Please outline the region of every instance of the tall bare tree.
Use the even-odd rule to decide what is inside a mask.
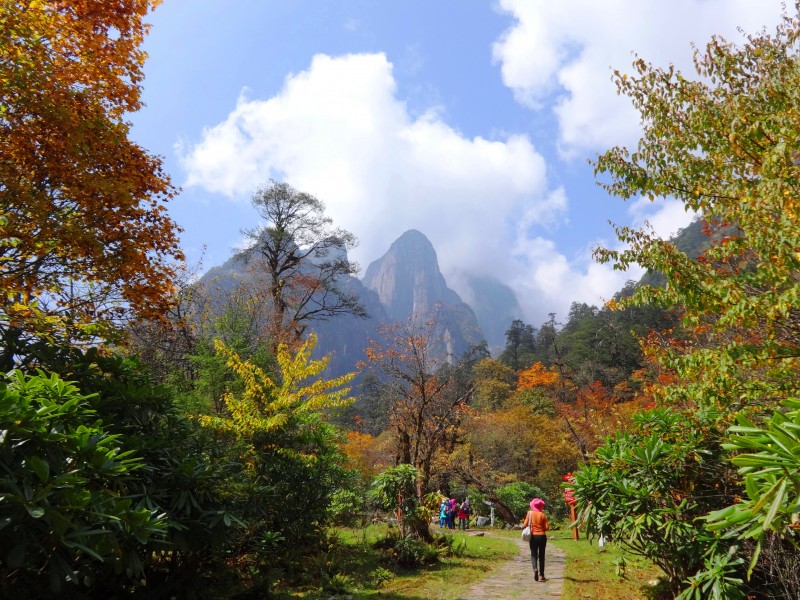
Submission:
[[[366,352],[368,359],[363,365],[363,370],[374,372],[382,382],[383,392],[391,400],[390,425],[396,437],[396,459],[398,463],[412,465],[420,471],[419,486],[420,494],[428,491],[434,460],[440,452],[451,452],[464,410],[473,391],[472,384],[461,385],[459,366],[454,367],[431,356],[429,352],[429,334],[435,324],[429,322],[422,331],[411,324],[395,324],[382,328],[384,341],[372,341]]]
[[[324,203],[314,196],[297,190],[287,183],[270,180],[269,184],[258,189],[251,200],[264,221],[263,225],[243,231],[253,244],[241,254],[266,277],[266,287],[272,309],[272,324],[276,341],[298,341],[311,321],[327,319],[338,314],[350,314],[363,317],[367,315],[356,294],[346,289],[346,277],[357,273],[359,267],[348,259],[347,251],[356,245],[356,239],[352,233],[332,226],[332,219],[326,215]]]

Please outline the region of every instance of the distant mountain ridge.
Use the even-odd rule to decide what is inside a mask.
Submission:
[[[345,315],[309,324],[309,329],[318,335],[317,355],[332,354],[329,372],[334,375],[354,370],[356,363],[365,358],[364,351],[372,339],[379,339],[378,329],[384,324],[399,322],[421,326],[429,321],[434,323],[430,349],[431,355],[440,360],[455,361],[472,346],[486,339],[490,346],[502,345],[506,329],[521,312],[512,289],[491,278],[467,277],[472,302],[479,310],[480,316],[450,288],[440,270],[436,251],[427,237],[418,230],[413,229],[405,232],[391,244],[385,254],[368,265],[363,278],[348,277],[339,282],[341,286],[355,293],[369,314],[367,320]],[[212,268],[200,280],[213,297],[213,289],[230,291],[242,279],[256,277],[243,259],[234,257],[219,266]]]

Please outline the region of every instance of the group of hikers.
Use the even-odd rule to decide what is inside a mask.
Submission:
[[[455,498],[452,498],[443,500],[440,506],[439,523],[440,529],[444,528],[455,529],[455,520],[458,520],[459,529],[464,530],[469,529],[469,521],[472,511],[468,497],[460,505]]]

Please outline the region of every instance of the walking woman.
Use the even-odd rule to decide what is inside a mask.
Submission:
[[[545,503],[541,498],[534,498],[530,503],[531,510],[527,513],[522,527],[529,526],[531,533],[530,541],[531,561],[534,572],[534,577],[535,581],[546,581],[544,572],[545,568],[545,553],[547,537],[546,533],[549,529],[549,525],[546,517],[543,512]]]

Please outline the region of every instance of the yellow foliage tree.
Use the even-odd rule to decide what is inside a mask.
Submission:
[[[242,358],[220,341],[215,341],[215,349],[228,360],[228,364],[244,384],[244,391],[238,394],[230,393],[223,396],[228,415],[204,415],[199,418],[200,423],[243,442],[246,446],[245,459],[252,469],[262,452],[269,451],[287,453],[307,461],[314,461],[313,445],[307,445],[301,442],[308,436],[312,437],[321,425],[323,411],[344,407],[352,401],[347,385],[356,374],[352,373],[332,379],[325,379],[321,377],[329,361],[329,356],[316,360],[311,359],[311,353],[316,344],[316,337],[311,335],[294,354],[285,344],[278,347],[276,358],[279,369],[279,377],[272,377],[258,366]],[[286,433],[302,443],[283,446],[279,440],[286,440]]]

